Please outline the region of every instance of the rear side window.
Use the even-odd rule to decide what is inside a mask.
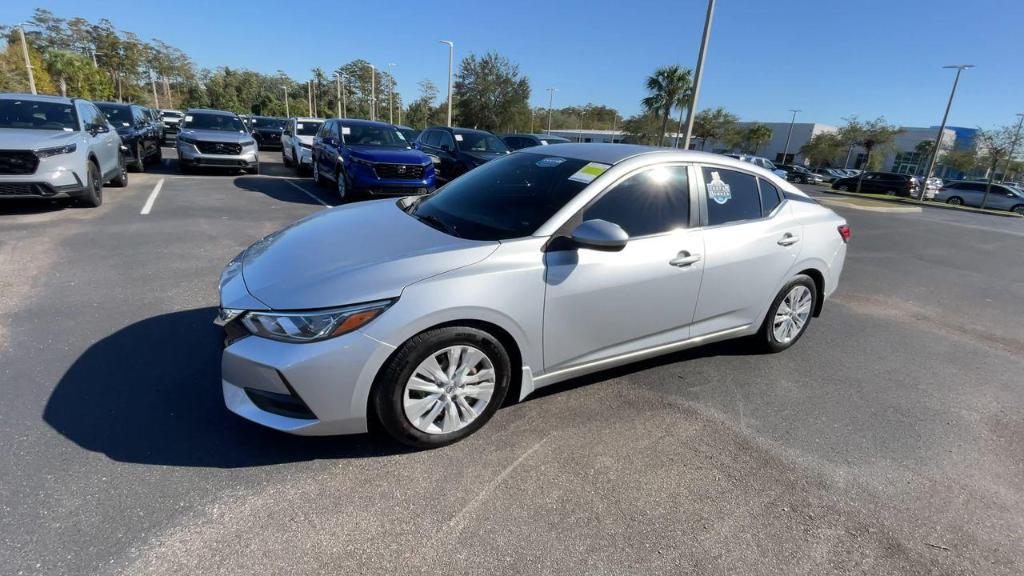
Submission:
[[[747,220],[759,219],[761,215],[761,201],[756,178],[752,175],[732,170],[703,166],[702,171],[707,195],[708,225],[712,226]]]
[[[636,237],[662,233],[675,229],[688,227],[690,198],[687,167],[683,166],[661,166],[644,170],[625,179],[603,195],[583,212],[583,220],[602,219],[619,225],[632,237]]]
[[[758,182],[760,188],[761,196],[762,212],[764,216],[770,215],[781,202],[779,191],[774,185],[763,179],[758,178]]]

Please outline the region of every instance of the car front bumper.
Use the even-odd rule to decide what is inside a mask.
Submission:
[[[45,169],[42,162],[35,173],[30,175],[0,175],[0,199],[35,198],[67,198],[79,196],[85,192],[84,176],[80,176],[73,170],[64,166],[60,166],[50,169]]]
[[[233,155],[206,154],[199,152],[195,145],[180,143],[176,147],[180,163],[184,162],[190,166],[218,168],[249,168],[258,164],[258,154],[256,146],[250,146],[243,149],[241,154]]]
[[[362,433],[367,431],[367,409],[370,390],[377,372],[393,351],[393,347],[357,331],[321,342],[301,344],[285,343],[250,335],[231,342],[222,353],[222,390],[227,408],[236,414],[256,423],[284,432],[301,435],[326,435]]]

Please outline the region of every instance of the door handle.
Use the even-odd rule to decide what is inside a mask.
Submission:
[[[789,246],[799,242],[800,238],[797,236],[790,233],[785,233],[781,239],[777,243],[781,246]]]
[[[677,257],[669,261],[669,264],[673,266],[683,268],[688,267],[700,261],[703,257],[699,254],[691,254],[685,251],[681,251],[677,256]]]

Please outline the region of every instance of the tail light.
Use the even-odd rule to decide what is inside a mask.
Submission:
[[[851,231],[849,226],[844,224],[837,227],[838,232],[842,239],[844,243],[848,243],[849,239],[851,235]]]

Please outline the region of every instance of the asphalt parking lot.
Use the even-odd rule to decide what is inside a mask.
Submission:
[[[220,335],[213,324],[218,273],[231,256],[264,235],[333,203],[330,194],[281,166],[279,152],[264,151],[261,176],[178,175],[173,157],[146,174],[131,174],[128,189],[107,188],[104,206],[85,210],[46,203],[0,204],[0,562],[4,574],[555,574],[1020,574],[1024,568],[1024,226],[1022,220],[925,208],[919,212],[878,212],[832,203],[851,224],[853,237],[839,290],[799,344],[781,355],[754,355],[740,342],[718,344],[556,385],[523,403],[502,409],[483,430],[453,447],[414,453],[376,437],[293,438],[246,423],[223,409],[219,382]]]

